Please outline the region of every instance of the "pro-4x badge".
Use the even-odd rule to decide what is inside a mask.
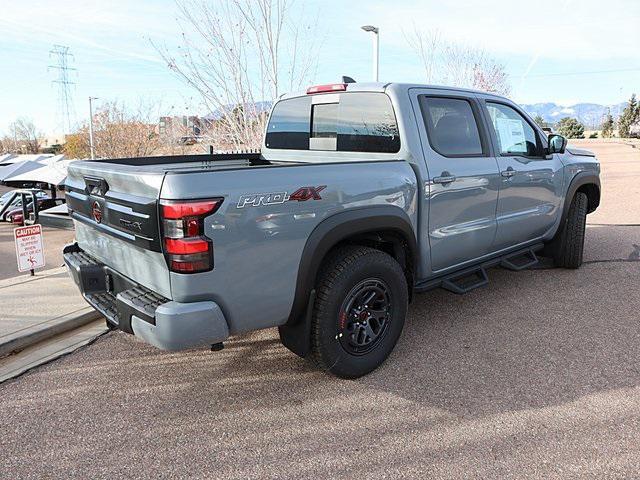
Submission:
[[[295,201],[320,200],[322,199],[320,192],[326,188],[326,184],[319,186],[314,186],[302,187],[298,189],[290,195],[286,192],[279,192],[241,195],[237,204],[237,208],[243,208],[247,206],[264,206],[278,204],[282,204],[288,201]]]

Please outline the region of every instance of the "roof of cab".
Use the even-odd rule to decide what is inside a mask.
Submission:
[[[364,82],[360,83],[356,82],[347,84],[347,92],[384,92],[388,90],[405,91],[414,88],[418,88],[440,90],[447,90],[453,92],[459,92],[488,95],[497,98],[503,99],[506,98],[492,93],[479,90],[448,86],[424,84],[387,82]],[[307,95],[306,89],[305,91],[286,93],[280,96],[278,100],[303,96]]]

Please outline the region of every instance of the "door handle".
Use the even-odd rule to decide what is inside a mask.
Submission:
[[[516,171],[510,166],[505,170],[501,172],[501,176],[504,177],[508,178],[513,177],[516,173]]]
[[[433,178],[433,183],[441,184],[445,185],[453,182],[456,180],[456,176],[448,174],[448,172],[443,172],[443,175],[436,177]]]

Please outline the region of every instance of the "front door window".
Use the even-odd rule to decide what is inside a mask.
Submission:
[[[526,121],[522,115],[512,108],[506,105],[487,102],[487,108],[497,141],[500,154],[512,156],[516,155],[530,157],[536,157],[540,156],[540,148],[536,133],[532,126]]]

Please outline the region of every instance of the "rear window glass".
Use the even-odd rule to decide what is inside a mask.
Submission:
[[[396,153],[401,149],[397,123],[389,97],[381,93],[353,92],[330,96],[336,103],[317,103],[312,105],[312,95],[280,101],[274,108],[266,133],[266,147],[275,149],[322,150],[353,152]]]
[[[311,96],[303,97],[294,98],[277,103],[271,116],[266,135],[266,145],[268,148],[305,150],[309,150],[309,120],[311,105]]]

